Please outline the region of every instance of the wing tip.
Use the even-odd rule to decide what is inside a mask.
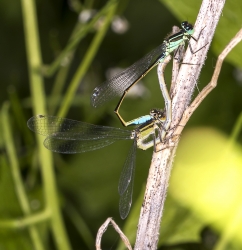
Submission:
[[[46,117],[47,116],[43,115],[39,114],[41,115],[37,115],[30,118],[27,122],[27,124],[28,128],[34,132],[36,132],[34,128],[35,122],[35,121]]]

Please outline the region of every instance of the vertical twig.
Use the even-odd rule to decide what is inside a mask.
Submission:
[[[194,90],[195,85],[205,60],[208,49],[213,37],[215,29],[218,23],[225,1],[223,0],[204,0],[200,9],[195,26],[195,32],[194,37],[198,37],[201,31],[202,31],[200,38],[197,42],[191,41],[191,45],[194,51],[196,51],[207,43],[206,47],[194,54],[188,49],[184,57],[184,62],[194,65],[183,64],[180,69],[176,82],[176,84],[172,90],[171,96],[173,97],[172,104],[172,120],[171,127],[174,127],[178,125],[186,108],[189,104]],[[161,151],[153,153],[152,161],[149,172],[144,201],[141,210],[135,246],[135,250],[156,249],[158,243],[160,226],[163,208],[168,185],[169,177],[176,149],[178,142],[178,138],[172,137],[161,145]],[[171,133],[167,136],[168,139],[172,132]],[[149,186],[151,182],[153,186]]]
[[[36,15],[35,4],[34,0],[22,0],[21,3],[22,4],[23,20],[25,35],[26,49],[27,53],[28,69],[34,112],[36,114],[46,114],[44,87],[43,79],[39,72],[39,70],[42,64],[41,54],[39,40],[38,28]],[[37,136],[40,154],[41,171],[43,179],[44,193],[46,209],[51,211],[51,215],[50,226],[53,231],[54,239],[57,245],[57,249],[61,249],[66,250],[70,249],[70,245],[68,240],[63,221],[58,200],[58,192],[57,192],[55,176],[54,172],[53,161],[51,152],[45,149],[42,144],[42,140],[40,136]]]

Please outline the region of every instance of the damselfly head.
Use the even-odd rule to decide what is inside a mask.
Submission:
[[[164,110],[158,109],[153,109],[150,111],[150,115],[153,119],[157,120],[160,119],[158,120],[165,119],[166,115]]]
[[[187,32],[188,32],[191,31],[189,32],[193,31],[193,25],[187,22],[188,21],[183,21],[181,24],[182,29],[186,31]]]

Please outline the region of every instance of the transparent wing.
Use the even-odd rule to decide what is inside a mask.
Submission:
[[[125,90],[138,80],[142,78],[144,74],[164,59],[166,47],[165,43],[163,43],[128,68],[110,79],[106,81],[101,85],[95,88],[91,98],[91,102],[94,107],[97,107],[109,101],[115,97],[120,96],[124,93]]]
[[[46,136],[59,137],[63,138],[65,137],[69,140],[81,140],[79,139],[94,140],[95,138],[99,139],[104,137],[107,138],[109,137],[122,140],[123,139],[129,139],[131,133],[130,131],[112,127],[95,125],[79,121],[54,116],[42,115],[38,115],[33,117],[28,120],[27,125],[29,129],[38,134]]]
[[[133,187],[134,183],[135,171],[135,167],[136,155],[137,143],[135,139],[134,142],[129,152],[127,157],[120,177],[119,184],[118,188],[120,196],[119,207],[120,215],[122,219],[125,219],[129,213],[132,202]]]
[[[118,190],[120,196],[122,196],[127,189],[130,184],[132,180],[133,172],[135,168],[136,150],[137,146],[136,145],[136,140],[134,140],[134,143],[131,148],[128,154],[122,170],[119,181]]]
[[[28,127],[33,131],[37,133],[43,135],[47,137],[44,142],[45,147],[52,151],[62,153],[67,153],[69,154],[85,152],[95,150],[109,145],[118,140],[124,140],[131,139],[131,131],[122,129],[104,126],[99,126],[91,124],[73,120],[52,116],[38,115],[29,119],[27,123]]]
[[[60,133],[58,133],[53,136],[51,135],[47,137],[44,141],[44,146],[51,151],[66,154],[70,154],[81,153],[91,151],[102,148],[111,144],[118,140],[109,137],[107,138],[92,139],[94,138],[84,139],[80,138],[75,140],[66,138],[66,134],[63,138],[60,137]],[[57,135],[58,137],[55,136]]]

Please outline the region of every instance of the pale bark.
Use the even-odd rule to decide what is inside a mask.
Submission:
[[[157,249],[162,214],[168,186],[169,178],[174,158],[180,135],[176,133],[171,129],[166,136],[167,140],[159,146],[161,151],[157,152],[154,152],[149,172],[144,199],[141,210],[139,221],[136,241],[134,250]],[[172,93],[170,93],[172,100],[172,119],[171,128],[177,127],[182,118],[184,112],[189,105],[202,67],[205,62],[207,53],[208,50],[225,3],[225,0],[203,0],[195,25],[195,30],[194,37],[197,38],[202,30],[198,42],[191,40],[190,41],[193,51],[196,51],[205,45],[207,45],[202,49],[193,55],[188,48],[182,62],[189,63],[190,64],[182,64],[175,84],[173,83]]]

